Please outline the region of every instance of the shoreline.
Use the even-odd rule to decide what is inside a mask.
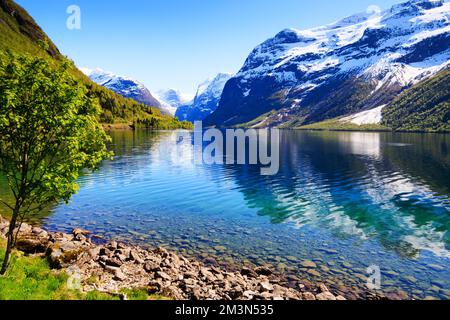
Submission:
[[[351,132],[374,133],[390,133],[397,134],[431,134],[446,135],[450,135],[450,131],[438,131],[434,132],[432,131],[410,130],[411,131],[403,130],[396,130],[379,128],[379,129],[350,128],[345,129],[333,128],[319,128],[297,127],[292,128],[276,128],[280,130],[293,131],[297,131],[324,132]],[[102,123],[101,125],[106,132],[117,131],[135,131],[131,124],[123,123],[110,124]],[[225,127],[221,129],[230,129],[241,128],[241,127]],[[173,129],[168,131],[184,130],[193,131],[188,129]],[[251,127],[242,127],[244,129],[251,129]],[[168,130],[163,130],[155,129],[157,131],[166,131]],[[154,130],[154,129],[143,129],[146,130]]]
[[[323,283],[314,283],[313,287],[301,284],[295,289],[281,285],[283,279],[268,268],[262,266],[253,268],[243,267],[240,271],[232,272],[213,266],[207,266],[198,260],[188,259],[179,254],[169,251],[164,248],[148,248],[110,241],[105,244],[96,244],[92,239],[96,237],[86,230],[74,229],[71,234],[52,232],[23,223],[19,235],[15,249],[29,255],[39,256],[48,260],[52,268],[66,272],[80,286],[76,288],[83,292],[98,291],[112,294],[116,294],[124,289],[145,289],[150,294],[155,294],[178,300],[339,300],[346,300],[344,296],[331,292]],[[5,236],[9,222],[0,216],[0,238]],[[381,299],[382,297],[375,295],[369,295],[369,299]]]

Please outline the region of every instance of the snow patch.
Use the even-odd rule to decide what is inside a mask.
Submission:
[[[350,123],[358,125],[375,124],[380,124],[382,119],[382,112],[383,108],[387,105],[383,105],[376,108],[358,113],[352,115],[344,118],[340,119],[341,122]]]

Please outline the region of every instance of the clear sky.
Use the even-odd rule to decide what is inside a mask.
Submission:
[[[295,28],[302,29],[327,24],[354,13],[363,12],[371,5],[376,5],[384,9],[403,1],[399,0],[38,0],[17,0],[35,19],[65,55],[73,59],[78,66],[93,68],[98,67],[118,74],[132,77],[142,82],[150,89],[154,91],[165,88],[176,88],[188,93],[194,93],[198,84],[220,72],[238,72],[252,48],[286,28]],[[70,30],[66,28],[66,21],[69,16],[66,12],[68,5],[78,5],[81,10],[81,30]]]

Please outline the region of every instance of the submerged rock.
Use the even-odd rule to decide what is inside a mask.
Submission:
[[[320,293],[316,295],[310,292],[301,292],[292,288],[282,286],[283,280],[275,275],[269,266],[263,266],[255,268],[244,267],[238,272],[231,272],[215,266],[207,266],[200,262],[189,260],[164,248],[149,250],[120,243],[113,241],[104,245],[97,245],[91,242],[86,236],[90,234],[87,230],[74,229],[71,235],[60,233],[53,233],[24,224],[24,228],[20,235],[17,248],[26,253],[38,253],[45,254],[53,268],[61,269],[68,268],[78,270],[81,276],[83,291],[98,290],[108,292],[116,292],[122,289],[146,288],[149,293],[171,297],[175,299],[213,300],[242,300],[259,299],[282,300],[339,300],[343,297],[333,295],[325,285],[318,285],[317,289]],[[314,270],[316,266],[314,262],[306,260],[301,263],[310,273],[319,274]],[[299,282],[307,283],[296,277],[294,287],[302,289],[314,287],[309,283],[305,286]],[[9,223],[0,217],[0,233],[5,234]],[[95,284],[92,283],[92,277],[96,278]]]
[[[316,262],[315,264],[313,261],[309,260],[305,260],[301,262],[301,266],[302,266],[306,268],[317,268]]]

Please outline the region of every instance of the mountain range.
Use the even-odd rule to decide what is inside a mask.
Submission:
[[[182,93],[178,90],[174,89],[166,89],[157,91],[156,96],[155,96],[161,103],[164,108],[170,111],[171,114],[174,115],[179,107],[183,105],[187,104],[191,102],[193,98],[191,95]]]
[[[450,3],[439,0],[409,0],[383,12],[375,11],[353,15],[332,24],[306,30],[286,29],[255,48],[248,57],[240,71],[226,83],[217,110],[205,119],[205,124],[215,126],[233,126],[245,124],[257,127],[273,126],[284,127],[297,127],[366,111],[390,105],[405,90],[435,75],[450,65]],[[445,114],[441,120],[445,121]]]
[[[217,109],[225,85],[232,76],[232,74],[226,73],[219,73],[215,78],[209,79],[199,86],[194,99],[190,102],[180,106],[177,110],[175,114],[178,119],[192,122],[200,120],[203,120]]]
[[[105,71],[100,68],[91,69],[82,67],[80,70],[94,82],[117,93],[126,98],[129,98],[148,106],[158,108],[161,112],[175,116],[182,121],[186,120],[191,122],[202,120],[212,113],[216,110],[225,84],[232,76],[231,74],[221,73],[214,78],[207,80],[199,86],[194,98],[175,89],[160,90],[154,96],[145,85],[138,81],[129,77],[121,76]]]
[[[204,125],[223,127],[231,126],[301,128],[325,128],[331,124],[378,125],[395,130],[420,131],[450,131],[449,80],[450,54],[450,3],[442,0],[411,0],[395,5],[387,10],[356,14],[328,25],[305,30],[285,29],[255,48],[250,54],[237,74],[220,74],[200,85],[193,100],[174,89],[161,91],[154,95],[141,82],[98,69],[93,70],[83,69],[85,75],[73,65],[71,71],[81,85],[86,87],[90,96],[97,98],[102,108],[101,121],[107,123],[129,123],[139,118],[160,128],[186,127],[171,116],[175,114],[179,119],[191,121],[204,120]],[[23,8],[11,0],[0,0],[0,59],[8,49],[14,53],[38,56],[53,61],[55,66],[65,59],[56,46]]]
[[[91,69],[82,67],[78,68],[93,81],[98,84],[115,92],[126,98],[129,98],[148,106],[157,108],[167,114],[173,114],[170,109],[170,106],[162,103],[156,98],[152,94],[142,83],[129,77],[121,76],[114,74],[115,73],[105,71],[99,68]]]

